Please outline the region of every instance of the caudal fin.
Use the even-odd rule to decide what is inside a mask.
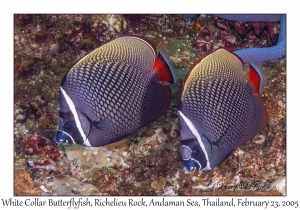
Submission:
[[[263,93],[264,88],[266,84],[266,76],[263,70],[261,63],[257,62],[250,62],[249,80],[249,84],[250,82],[252,84],[254,89],[254,93],[257,94],[262,95]]]
[[[162,81],[170,83],[174,83],[175,81],[174,77],[173,76],[172,71],[169,64],[167,62],[163,56],[159,51],[158,53],[155,64],[154,65],[153,70],[155,73],[158,81]]]

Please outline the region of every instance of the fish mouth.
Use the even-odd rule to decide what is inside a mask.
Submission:
[[[192,171],[196,171],[197,169],[197,167],[192,167],[184,165],[183,169],[185,174],[187,174]]]
[[[75,143],[71,135],[61,130],[58,130],[55,137],[54,136],[54,141],[59,144],[64,143],[75,144]]]
[[[184,174],[188,174],[190,171],[189,167],[185,165],[184,166],[183,168]]]
[[[190,160],[184,161],[184,164],[183,169],[185,174],[189,173],[189,172],[198,170],[199,169],[200,171],[201,167],[200,163],[193,158],[188,159]]]

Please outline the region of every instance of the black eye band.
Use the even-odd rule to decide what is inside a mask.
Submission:
[[[71,120],[66,121],[63,126],[63,130],[67,131],[68,132],[72,130],[72,128],[75,128],[76,127],[75,120],[71,119]]]
[[[69,130],[73,129],[72,128],[72,125],[68,124],[70,125],[67,125],[66,129]]]
[[[202,152],[201,148],[199,147],[201,146],[197,146],[193,148],[193,156],[195,157],[199,156]]]

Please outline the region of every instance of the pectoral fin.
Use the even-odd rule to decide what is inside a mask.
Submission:
[[[102,120],[97,122],[98,121],[93,121],[93,124],[97,129],[110,128],[112,127],[110,120],[110,118],[111,117],[107,116]]]

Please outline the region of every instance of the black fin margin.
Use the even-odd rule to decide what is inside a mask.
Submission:
[[[172,71],[169,65],[162,54],[160,53],[162,52],[158,52],[158,53],[155,64],[154,65],[153,70],[156,74],[157,79],[158,81],[162,81],[170,83],[175,83],[175,81],[174,77],[172,73]]]

